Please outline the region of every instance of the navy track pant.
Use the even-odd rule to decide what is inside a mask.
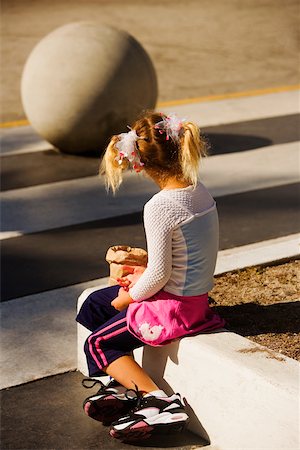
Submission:
[[[92,332],[86,341],[84,349],[86,355],[89,373],[90,376],[100,376],[106,374],[101,370],[111,363],[122,356],[130,354],[133,349],[146,345],[130,333],[127,328],[126,317],[127,308],[120,312],[111,305],[111,301],[118,296],[119,286],[114,286],[98,290],[89,295],[83,304],[76,318],[76,320]]]

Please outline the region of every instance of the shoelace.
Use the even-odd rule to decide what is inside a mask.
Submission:
[[[136,404],[132,410],[133,411],[134,411],[138,410],[147,399],[144,397],[145,391],[140,391],[135,383],[133,383],[135,387],[136,388],[127,389],[124,394],[127,399],[132,401],[136,401]],[[95,385],[100,384],[100,388],[97,393],[105,393],[105,391],[118,385],[120,384],[117,381],[113,379],[106,385],[100,380],[91,378],[86,378],[82,380],[82,384],[84,388],[90,389],[94,387]],[[134,393],[134,396],[128,394],[133,393]]]
[[[100,380],[95,379],[91,378],[86,378],[82,380],[82,386],[88,389],[90,389],[94,387],[95,385],[100,384],[100,388],[99,388],[98,392],[104,392],[109,388],[111,388],[118,385],[118,384],[114,379],[110,380],[108,384],[106,385]]]
[[[137,402],[134,408],[133,409],[135,410],[137,406],[138,405],[139,405],[143,397],[143,391],[139,391],[137,386],[135,384],[135,388],[137,389],[127,389],[124,394],[125,394],[125,396],[128,400],[132,400],[136,402]],[[133,397],[131,394],[129,397],[129,393],[134,393]]]
[[[142,405],[143,401],[145,401],[145,399],[143,395],[147,392],[143,391],[140,391],[135,383],[133,383],[135,387],[136,388],[128,389],[126,390],[125,395],[127,399],[133,399],[136,401],[136,405],[134,407],[131,411],[133,412],[139,410]],[[133,392],[135,395],[135,397],[130,397],[129,398],[128,393]]]
[[[84,388],[90,389],[94,387],[95,385],[100,384],[100,388],[97,393],[105,393],[109,388],[113,388],[120,385],[115,379],[111,379],[107,385],[104,384],[101,380],[90,378],[86,378],[82,380],[82,384]],[[136,400],[139,406],[143,398],[144,391],[139,391],[139,390],[136,384],[134,384],[135,388],[129,389],[127,389],[124,393],[125,397],[129,400]],[[136,394],[133,396],[128,394],[133,393]]]

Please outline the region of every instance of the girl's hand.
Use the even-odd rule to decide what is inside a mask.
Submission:
[[[133,302],[132,298],[131,298],[126,290],[121,287],[119,290],[118,297],[115,298],[111,303],[111,304],[116,310],[121,311],[126,308],[129,304]]]
[[[126,291],[130,290],[129,289],[132,285],[132,279],[133,275],[130,274],[124,277],[118,278],[116,280],[119,285]]]
[[[128,266],[124,266],[124,269],[129,273],[127,276],[123,277],[117,279],[118,284],[126,290],[128,291],[138,280],[141,276],[144,271],[145,271],[146,267],[140,266],[134,266],[136,267]]]

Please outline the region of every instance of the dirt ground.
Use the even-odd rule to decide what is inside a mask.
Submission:
[[[280,265],[249,268],[235,272],[231,272],[215,277],[215,286],[210,294],[212,307],[227,321],[227,328],[273,350],[300,361],[300,260],[295,260]]]
[[[17,120],[24,117],[20,96],[20,84],[23,67],[33,47],[46,35],[59,26],[76,21],[94,20],[126,30],[139,40],[151,57],[156,68],[159,85],[159,101],[164,101],[272,87],[297,84],[299,80],[298,53],[299,45],[298,32],[299,5],[297,0],[287,0],[283,3],[278,0],[213,0],[163,0],[148,0],[144,2],[140,0],[2,0],[1,6],[2,112],[1,121]]]

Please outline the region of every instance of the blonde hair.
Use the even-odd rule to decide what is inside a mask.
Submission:
[[[136,150],[138,154],[146,172],[150,177],[163,180],[174,177],[179,180],[185,180],[195,187],[199,179],[199,165],[202,157],[207,156],[207,145],[205,140],[201,135],[199,127],[194,122],[184,122],[182,125],[182,131],[177,143],[173,139],[166,140],[166,134],[155,128],[155,125],[167,116],[153,112],[149,112],[134,123],[132,129],[135,130],[139,138],[136,142]],[[107,189],[111,188],[114,194],[122,182],[123,177],[123,173],[129,166],[129,162],[125,157],[119,165],[118,158],[118,151],[115,146],[119,139],[118,136],[113,136],[106,150],[101,163],[100,170],[100,174],[105,176],[106,184]]]

